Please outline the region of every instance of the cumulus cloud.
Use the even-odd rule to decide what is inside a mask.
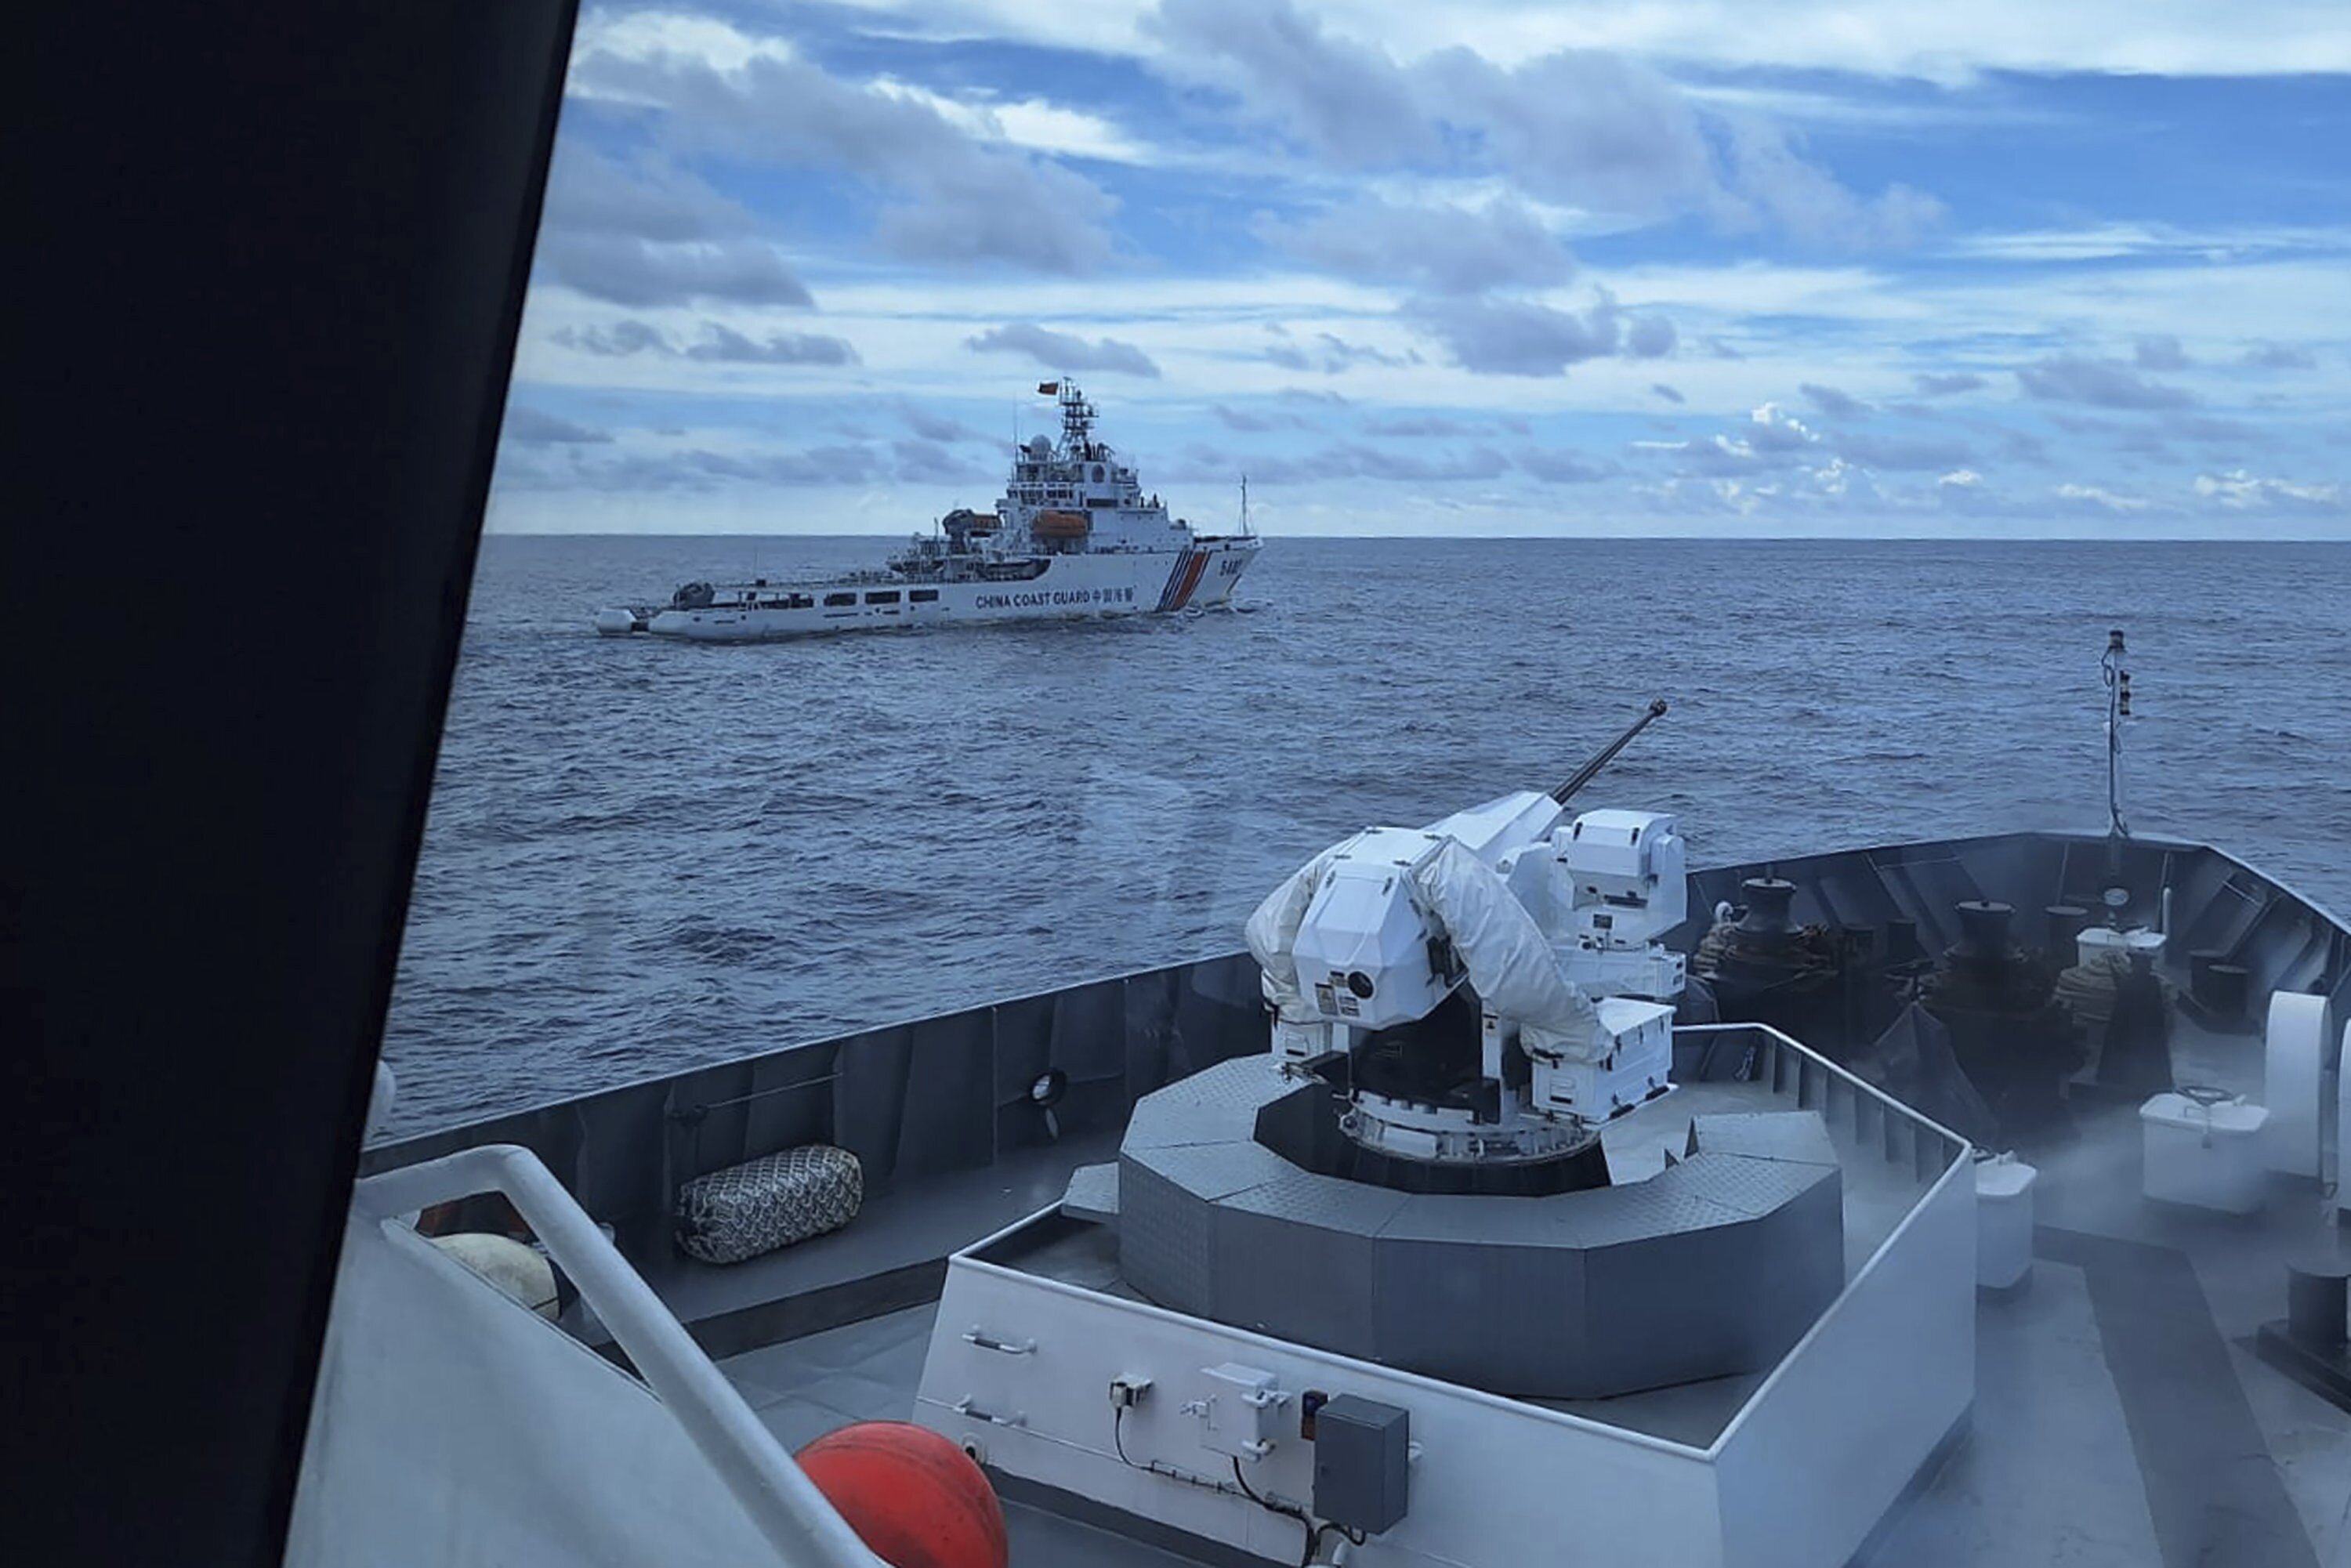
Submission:
[[[1804,382],[1799,385],[1799,392],[1822,413],[1839,418],[1861,418],[1872,412],[1867,404],[1835,387],[1819,383]]]
[[[1931,397],[1948,396],[1981,389],[1988,384],[1984,377],[1964,371],[1945,373],[1918,373],[1914,375],[1913,380],[1920,393]]]
[[[1652,359],[1672,351],[1677,335],[1669,321],[1651,316],[1626,323],[1623,310],[1604,292],[1594,305],[1579,313],[1508,297],[1425,297],[1409,301],[1399,312],[1405,319],[1443,344],[1455,363],[1473,372],[1535,376],[1553,375],[1590,359],[1620,354],[1629,358]]]
[[[1943,221],[1947,212],[1939,200],[1898,183],[1873,199],[1853,193],[1822,169],[1803,159],[1784,131],[1764,122],[1744,118],[1732,122],[1729,138],[1729,201],[1752,222],[1771,225],[1802,240],[1843,246],[1905,247],[1917,243]]]
[[[560,329],[551,334],[551,340],[569,349],[606,357],[646,355],[715,363],[847,365],[861,362],[853,347],[841,339],[813,333],[774,333],[756,340],[713,321],[702,324],[699,336],[680,344],[653,324],[624,318],[607,326]]]
[[[1439,294],[1466,294],[1509,287],[1542,287],[1565,282],[1574,272],[1573,256],[1524,204],[1503,197],[1478,208],[1448,204],[1410,205],[1368,197],[1326,209],[1297,223],[1261,217],[1256,231],[1269,244],[1310,263],[1349,277],[1393,283]]]
[[[2241,468],[2218,475],[2199,475],[2192,486],[2197,497],[2210,503],[2231,511],[2282,510],[2351,515],[2351,490],[2335,483],[2298,483],[2273,477],[2258,477]]]
[[[1101,264],[1112,251],[1104,226],[1114,206],[1112,198],[1083,176],[956,122],[935,103],[883,82],[850,83],[790,53],[753,53],[725,68],[703,53],[620,51],[590,36],[571,63],[573,91],[661,110],[661,133],[674,147],[845,175],[886,194],[874,231],[884,248],[904,258],[949,264],[999,263],[1046,273],[1081,273]]]
[[[2151,380],[2117,362],[2061,354],[2015,371],[2023,391],[2039,399],[2114,409],[2148,411],[2190,407],[2197,400],[2188,391]]]
[[[1768,468],[1783,468],[1817,455],[1821,435],[1775,404],[1767,402],[1755,408],[1736,432],[1675,441],[1640,441],[1633,444],[1635,450],[1677,458],[1681,473],[1696,476],[1729,477],[1754,474]]]
[[[2134,344],[2134,361],[2138,369],[2159,371],[2176,371],[2189,369],[2190,362],[2178,338],[2168,334],[2140,336]]]
[[[1817,443],[1821,437],[1814,431],[1774,403],[1766,402],[1754,409],[1742,434],[1746,444],[1757,452],[1787,452],[1797,451]]]
[[[2315,359],[2308,350],[2298,346],[2272,342],[2263,342],[2248,349],[2244,353],[2243,361],[2248,367],[2268,370],[2306,370],[2315,368]]]
[[[653,159],[625,165],[583,145],[568,145],[552,168],[535,263],[543,275],[592,298],[639,308],[706,300],[760,305],[808,307],[811,296],[770,245],[753,235],[750,214],[690,174]]]
[[[1692,96],[1656,71],[1620,54],[1566,48],[1502,66],[1467,47],[1441,48],[1404,63],[1379,47],[1329,31],[1289,0],[1164,0],[1142,23],[1159,44],[1153,67],[1193,88],[1230,95],[1245,114],[1332,162],[1355,169],[1443,170],[1500,174],[1540,200],[1641,216],[1695,212],[1734,226],[1774,225],[1806,239],[1840,243],[1906,243],[1942,216],[1932,199],[1898,185],[1872,199],[1852,193],[1802,156],[1782,132],[1754,116],[1704,113]]]
[[[1635,319],[1626,329],[1626,352],[1629,357],[1639,359],[1661,358],[1672,353],[1677,342],[1677,332],[1672,322],[1662,316],[1646,316]]]
[[[613,439],[609,433],[595,429],[523,405],[510,405],[507,412],[502,434],[506,441],[518,445],[607,444]]]
[[[1341,162],[1359,165],[1414,160],[1434,151],[1434,140],[1406,76],[1384,51],[1332,35],[1286,0],[1163,0],[1157,10],[1143,17],[1143,28],[1168,47],[1161,63],[1198,84],[1234,86],[1259,115],[1280,125],[1300,141]]]
[[[1008,323],[966,339],[966,347],[975,351],[1024,354],[1048,369],[1065,371],[1095,371],[1156,379],[1162,374],[1159,368],[1143,350],[1132,344],[1105,337],[1092,340],[1028,323]]]

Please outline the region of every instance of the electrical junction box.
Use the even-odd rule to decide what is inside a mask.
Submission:
[[[1278,1435],[1278,1413],[1290,1396],[1277,1389],[1272,1373],[1229,1362],[1202,1372],[1207,1385],[1205,1396],[1191,1406],[1203,1421],[1200,1441],[1207,1449],[1253,1463],[1271,1449]]]
[[[1312,1511],[1325,1521],[1374,1534],[1384,1531],[1402,1520],[1407,1511],[1409,1449],[1408,1412],[1401,1407],[1343,1394],[1323,1403],[1316,1413]]]

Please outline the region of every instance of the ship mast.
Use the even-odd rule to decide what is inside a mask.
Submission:
[[[1093,455],[1091,429],[1095,412],[1073,381],[1065,378],[1040,387],[1040,392],[1050,386],[1057,392],[1063,424],[1062,436],[1066,455],[1076,460],[1089,459]]]
[[[2101,660],[2102,677],[2107,695],[2105,723],[2108,821],[2106,862],[2110,888],[2120,887],[2124,843],[2130,832],[2123,812],[2122,726],[2132,716],[2131,674],[2126,664],[2125,632],[2119,628],[2111,630],[2107,647]]]

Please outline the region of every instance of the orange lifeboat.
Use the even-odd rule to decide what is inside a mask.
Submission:
[[[1087,513],[1063,510],[1048,510],[1038,513],[1030,525],[1033,537],[1045,539],[1074,539],[1086,538],[1091,528],[1091,519]]]

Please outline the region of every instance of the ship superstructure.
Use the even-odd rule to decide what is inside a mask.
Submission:
[[[616,606],[596,612],[597,630],[614,636],[637,632],[703,641],[761,641],[846,630],[1173,612],[1226,605],[1261,542],[1246,526],[1231,536],[1199,533],[1143,486],[1135,467],[1094,434],[1097,411],[1073,381],[1040,382],[1039,393],[1056,398],[1061,423],[1059,439],[1041,434],[1015,447],[1006,489],[990,511],[956,508],[887,559],[884,568],[819,579],[685,583],[662,606]]]

